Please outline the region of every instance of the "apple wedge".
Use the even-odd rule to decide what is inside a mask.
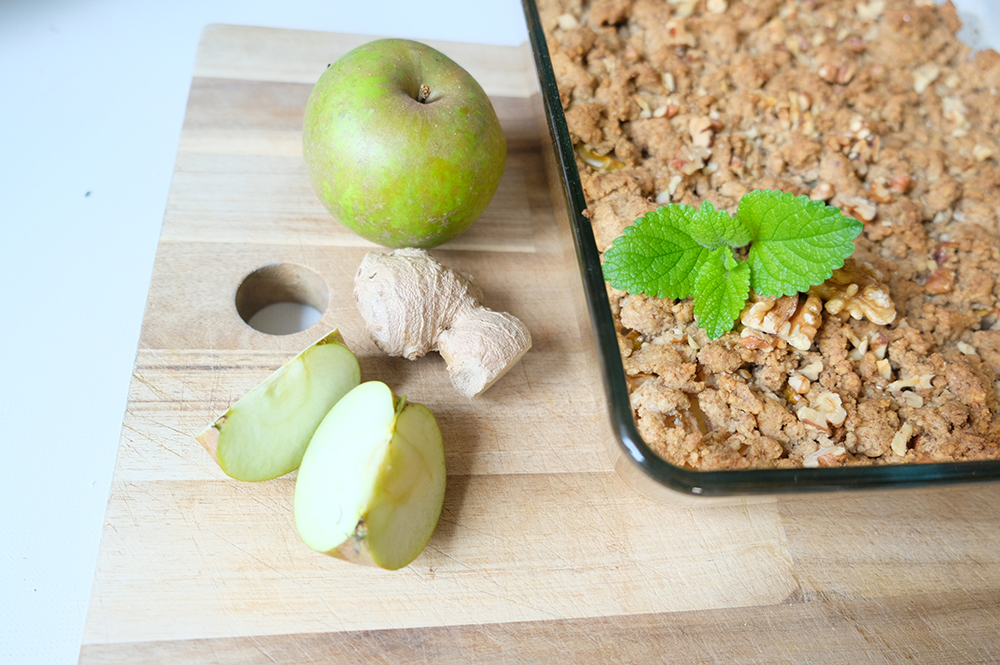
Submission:
[[[301,539],[313,550],[352,562],[396,570],[411,563],[426,546],[436,526],[443,504],[446,476],[442,435],[433,414],[424,405],[407,403],[405,397],[397,398],[385,383],[372,381],[360,384],[337,403],[316,430],[299,468],[294,497],[294,519]]]
[[[211,425],[196,437],[228,476],[245,481],[263,481],[285,475],[298,467],[308,444],[321,421],[341,398],[360,383],[360,369],[356,357],[346,346],[340,332],[335,330],[298,354],[234,404]]]

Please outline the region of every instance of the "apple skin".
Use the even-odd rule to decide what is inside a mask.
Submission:
[[[410,40],[384,39],[367,43],[345,54],[325,71],[313,88],[306,106],[303,128],[303,155],[313,188],[334,218],[363,238],[388,247],[435,247],[463,233],[486,209],[500,181],[506,161],[506,139],[488,96],[468,72],[434,48]],[[422,85],[429,86],[429,95],[424,103],[417,99]]]

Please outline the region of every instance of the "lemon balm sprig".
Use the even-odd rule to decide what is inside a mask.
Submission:
[[[756,190],[742,196],[735,217],[706,201],[698,208],[681,204],[670,204],[651,211],[627,227],[604,254],[604,277],[613,287],[634,294],[673,299],[693,297],[695,318],[711,339],[716,339],[732,328],[751,291],[768,298],[799,293],[825,281],[854,251],[854,241],[863,228],[862,222],[843,215],[839,209],[805,197],[774,190]],[[745,260],[733,252],[750,245]]]

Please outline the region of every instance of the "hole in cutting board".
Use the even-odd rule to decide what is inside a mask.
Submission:
[[[284,263],[265,266],[249,274],[238,287],[235,299],[236,308],[242,319],[253,328],[264,333],[278,335],[292,334],[306,330],[319,321],[329,302],[329,291],[323,279],[312,269],[296,264]]]

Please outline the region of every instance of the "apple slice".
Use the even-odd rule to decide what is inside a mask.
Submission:
[[[425,406],[406,402],[405,396],[397,399],[385,383],[372,381],[360,384],[337,403],[316,430],[298,471],[294,499],[294,519],[301,538],[310,549],[353,562],[395,570],[411,563],[426,546],[436,526],[443,504],[446,476],[442,435],[433,414]]]
[[[311,437],[324,417],[341,398],[360,383],[360,369],[356,357],[346,346],[338,330],[334,330],[289,361],[239,400],[196,438],[204,446],[227,475],[242,481],[262,481],[285,475],[298,467]]]

